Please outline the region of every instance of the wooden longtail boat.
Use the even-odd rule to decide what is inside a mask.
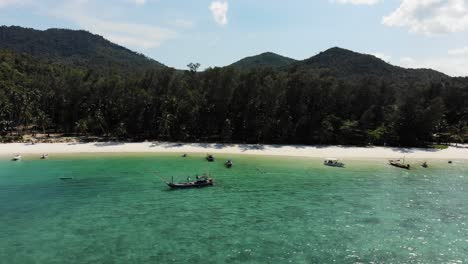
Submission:
[[[214,160],[214,156],[210,154],[206,156],[206,160],[209,162],[213,162]]]
[[[191,182],[189,178],[187,182],[174,183],[173,179],[172,177],[172,182],[166,182],[166,183],[170,188],[175,189],[179,189],[196,188],[200,188],[204,187],[213,186],[215,181],[211,178],[205,175],[201,176],[197,176],[195,181],[192,181]]]
[[[389,164],[392,166],[400,168],[409,170],[410,169],[410,165],[408,164],[404,164],[404,159],[402,163],[400,160],[389,160]]]
[[[335,167],[344,168],[345,166],[345,164],[344,163],[339,161],[338,159],[334,158],[329,158],[325,160],[324,163],[325,166]]]

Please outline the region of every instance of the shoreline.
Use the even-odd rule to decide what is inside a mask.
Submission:
[[[468,145],[451,146],[443,150],[432,149],[412,148],[376,147],[324,146],[265,145],[259,144],[228,144],[206,143],[182,143],[160,142],[127,143],[121,142],[95,142],[93,143],[39,143],[35,144],[25,143],[14,143],[0,144],[0,156],[12,156],[18,154],[22,155],[37,154],[59,154],[114,153],[167,153],[228,154],[301,157],[320,158],[357,159],[397,159],[401,158],[416,159],[468,160]]]

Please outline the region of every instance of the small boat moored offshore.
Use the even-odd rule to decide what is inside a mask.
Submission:
[[[423,164],[421,166],[424,168],[428,168],[428,166],[427,162],[423,162]]]
[[[12,161],[18,161],[22,160],[22,156],[18,154],[19,155],[14,156],[12,159]]]
[[[399,160],[389,160],[389,164],[392,166],[400,168],[409,170],[410,169],[410,165],[409,164],[405,164],[405,163],[403,158],[403,161]]]
[[[191,181],[189,176],[187,180],[187,182],[174,183],[174,181],[172,177],[172,182],[166,182],[166,183],[170,188],[175,189],[199,188],[205,187],[212,186],[214,185],[214,179],[206,175],[201,175],[203,176],[196,176],[196,180],[195,181]]]
[[[46,159],[50,156],[48,154],[43,154],[40,159]]]
[[[210,154],[209,153],[206,157],[206,160],[209,162],[213,162],[214,160],[214,156]]]
[[[231,168],[233,165],[233,164],[232,160],[228,160],[225,164],[225,165],[227,168]]]
[[[339,159],[333,158],[327,158],[326,160],[325,158],[324,165],[334,167],[341,167],[341,168],[345,166],[346,165],[338,160]]]

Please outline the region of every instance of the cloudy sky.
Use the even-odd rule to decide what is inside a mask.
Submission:
[[[270,51],[297,59],[305,59],[331,47],[337,46],[361,52],[373,54],[393,64],[413,68],[433,68],[453,76],[468,76],[468,0],[274,0],[0,0],[0,25],[17,25],[39,29],[56,28],[85,29],[153,58],[169,66],[183,68],[190,62],[200,62],[203,68],[211,66],[225,66],[244,57]]]

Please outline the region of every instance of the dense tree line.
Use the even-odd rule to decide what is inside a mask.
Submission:
[[[151,139],[178,141],[205,141],[298,144],[345,144],[362,145],[366,144],[408,146],[424,145],[436,141],[462,141],[465,135],[468,116],[468,78],[448,78],[438,81],[427,80],[402,82],[371,76],[349,79],[337,78],[325,71],[293,67],[287,70],[276,70],[269,68],[241,70],[232,67],[208,69],[202,72],[196,72],[199,65],[191,64],[189,70],[185,71],[163,68],[135,72],[131,74],[105,73],[94,69],[58,64],[4,50],[0,52],[0,132],[3,138],[13,134],[22,134],[34,129],[40,131],[54,131],[73,134],[105,136],[136,140]]]

